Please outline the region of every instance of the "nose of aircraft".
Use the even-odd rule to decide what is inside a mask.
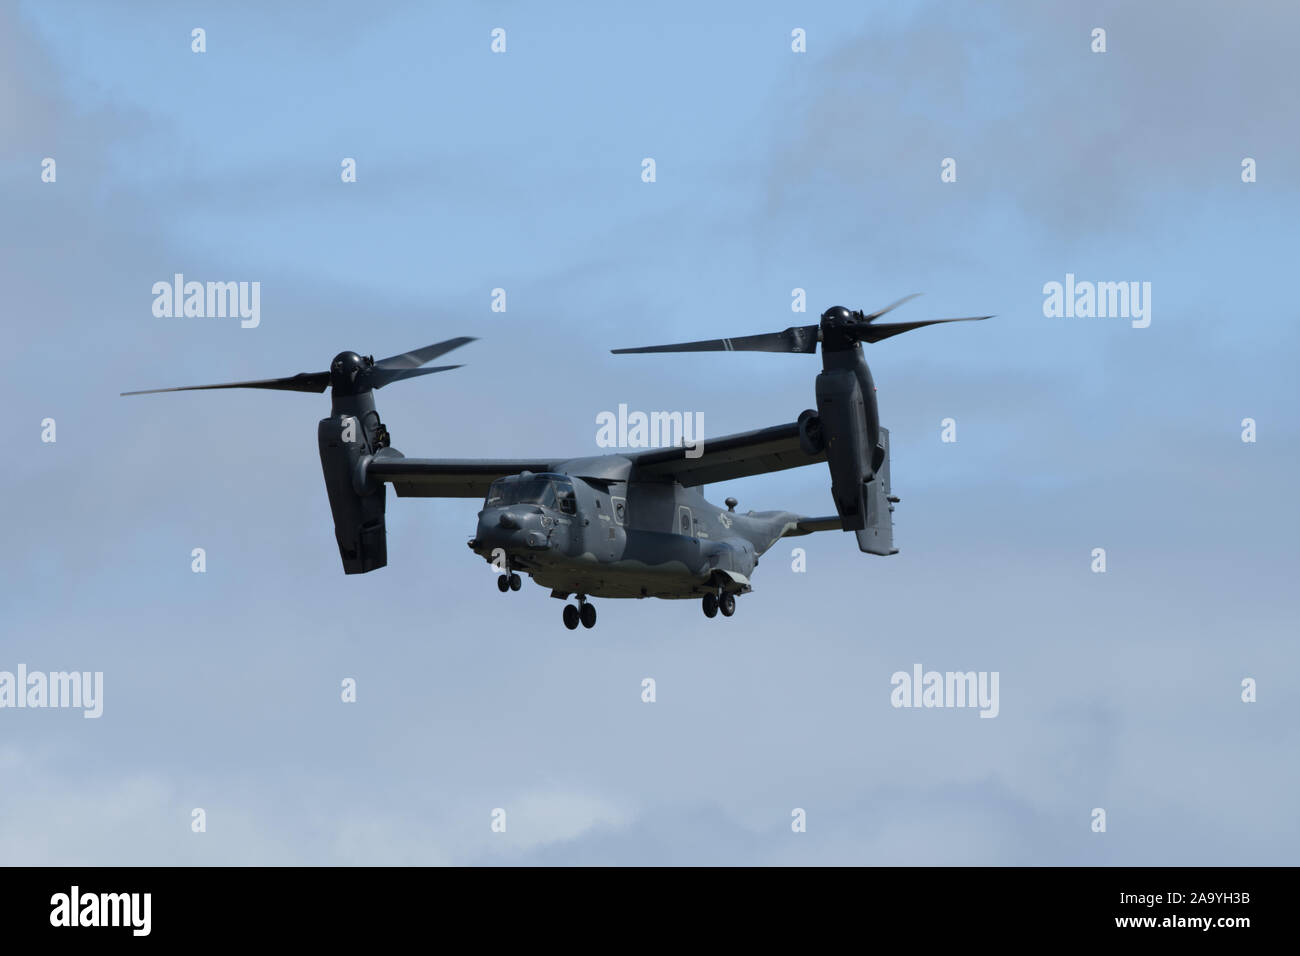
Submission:
[[[476,533],[469,545],[475,550],[487,555],[499,548],[508,552],[526,549],[536,550],[545,549],[550,546],[549,536],[541,521],[543,517],[540,513],[532,514],[508,508],[485,510],[480,516]]]

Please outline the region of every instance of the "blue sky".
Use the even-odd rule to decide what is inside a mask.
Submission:
[[[0,861],[19,863],[1291,863],[1297,859],[1295,505],[1297,311],[1290,290],[1297,218],[1295,12],[1280,4],[1068,4],[603,6],[328,4],[274,12],[252,4],[15,4],[0,13],[0,226],[10,362],[1,388],[8,408],[2,668],[104,670],[105,715],[0,710]],[[997,312],[992,322],[919,331],[868,348],[893,447],[897,557],[865,557],[848,534],[803,537],[808,573],[792,573],[787,546],[771,551],[734,619],[707,621],[693,602],[602,602],[597,630],[564,631],[558,603],[534,585],[504,599],[468,549],[476,502],[389,499],[389,567],[361,578],[341,574],[314,439],[324,397],[228,391],[118,399],[118,391],[322,370],[341,348],[384,356],[460,334],[481,339],[455,355],[465,369],[384,389],[378,404],[399,448],[413,456],[594,455],[597,412],[618,407],[703,411],[707,436],[788,421],[813,402],[814,357],[739,354],[611,357],[609,347],[784,329],[834,304],[872,309],[919,290],[899,319]],[[1001,672],[1001,714],[891,709],[889,677],[916,664]],[[151,285],[179,271],[194,279],[261,281],[262,323],[153,317]],[[1152,322],[1044,318],[1042,286],[1065,277],[1152,282]],[[755,509],[830,511],[828,475],[816,468],[710,487]],[[807,289],[809,316],[790,313],[792,288]],[[343,677],[358,680],[358,703],[338,702]],[[357,159],[358,183],[340,183],[341,158]],[[1089,572],[1092,548],[1107,548],[1107,574]],[[190,573],[191,548],[207,549],[208,572]],[[208,833],[190,833],[191,808],[207,810]],[[808,832],[790,832],[791,808],[808,810]],[[1259,681],[1258,703],[1239,701],[1244,677]],[[508,809],[508,833],[488,829],[494,807]],[[507,53],[489,52],[492,28],[507,29]],[[942,158],[957,159],[958,182],[940,183]],[[1088,49],[1095,26],[1108,29],[1105,55]],[[1240,182],[1245,156],[1258,160],[1258,183]],[[1257,443],[1239,440],[1243,417],[1258,421]],[[507,289],[508,312],[489,311],[494,287]],[[190,52],[192,28],[207,30],[207,53]],[[1092,808],[1107,809],[1107,833],[1090,831]],[[641,703],[642,678],[657,680],[658,702]],[[39,181],[45,156],[57,159],[57,183]],[[793,28],[807,30],[808,53],[790,51]],[[39,441],[45,417],[57,420],[57,443]],[[939,441],[946,417],[957,420],[958,442]]]

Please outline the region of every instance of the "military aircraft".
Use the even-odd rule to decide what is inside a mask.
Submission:
[[[614,350],[615,354],[665,352],[744,351],[815,353],[820,343],[823,369],[815,381],[816,408],[803,411],[796,421],[704,441],[701,449],[682,446],[577,458],[446,459],[408,458],[395,449],[375,407],[374,391],[393,382],[459,367],[423,365],[474,340],[464,336],[377,361],[350,351],[338,354],[327,371],[273,379],[128,392],[122,395],[233,388],[331,392],[331,414],[318,424],[318,447],[344,573],[366,573],[386,566],[385,486],[391,484],[399,497],[483,498],[476,531],[468,546],[495,567],[500,592],[519,591],[522,571],[565,603],[562,622],[570,629],[595,626],[596,610],[589,598],[699,598],[706,617],[734,615],[737,596],[751,591],[750,580],[761,556],[782,538],[826,530],[854,531],[862,553],[894,555],[889,460],[889,432],[879,424],[875,389],[861,345],[937,323],[982,320],[988,316],[884,324],[875,321],[913,295],[872,314],[835,307],[823,313],[818,324],[760,335]],[[809,517],[787,511],[737,512],[734,497],[720,507],[706,501],[701,490],[706,484],[826,462],[836,515]]]

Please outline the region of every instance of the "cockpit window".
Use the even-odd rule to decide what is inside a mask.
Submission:
[[[494,481],[490,487],[485,503],[486,507],[498,507],[516,504],[530,504],[574,514],[574,491],[572,483],[567,477],[555,475],[507,476]]]
[[[526,504],[535,504],[545,507],[554,507],[555,503],[554,485],[549,479],[538,477],[532,477],[527,479],[517,479],[514,488],[514,499],[511,503]]]
[[[503,478],[495,480],[491,485],[486,497],[485,506],[492,507],[507,504],[507,498],[509,491],[509,484],[510,479]]]

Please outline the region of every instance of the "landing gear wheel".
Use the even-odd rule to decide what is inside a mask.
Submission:
[[[517,573],[511,572],[508,577],[509,577],[508,585],[510,590],[515,591],[519,591],[522,585],[521,577]]]
[[[580,614],[578,608],[573,605],[565,605],[563,612],[563,619],[565,626],[572,631],[578,627],[580,620]]]
[[[717,596],[712,593],[706,593],[703,598],[702,605],[705,616],[709,618],[714,618],[717,614],[719,607]]]
[[[735,595],[731,593],[723,593],[719,600],[719,608],[724,617],[730,617],[735,613],[736,605]]]
[[[497,580],[497,585],[500,592],[504,593],[510,588],[509,576],[504,573],[498,575]]]
[[[591,603],[583,603],[580,607],[580,619],[583,626],[589,629],[595,627],[597,616],[596,608]]]

